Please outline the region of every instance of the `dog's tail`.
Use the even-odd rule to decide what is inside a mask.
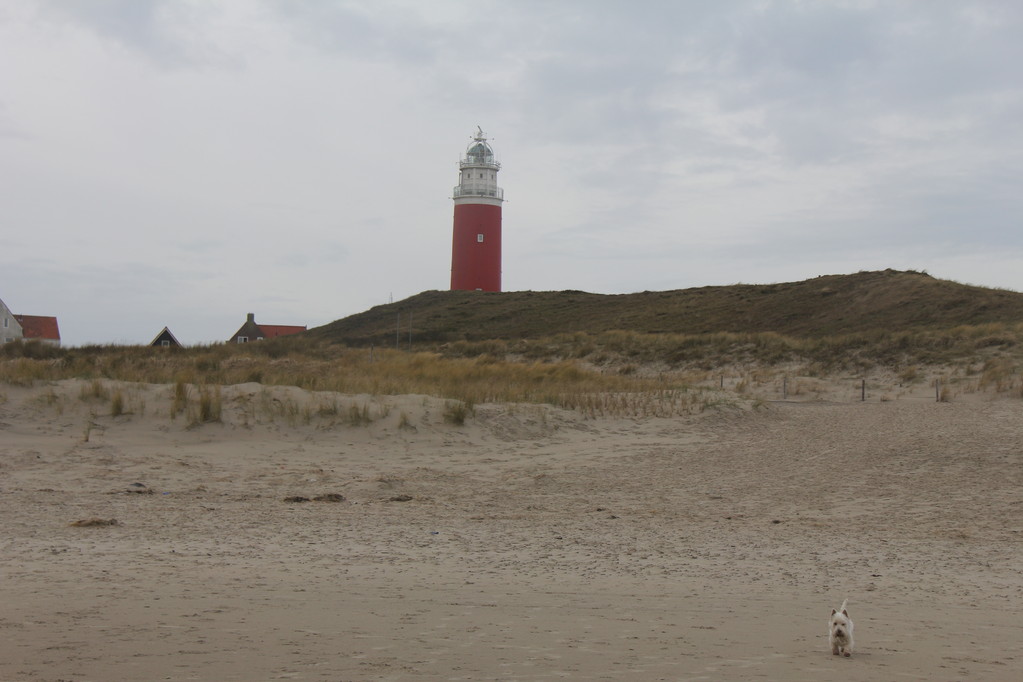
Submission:
[[[843,600],[842,604],[838,610],[839,613],[845,612],[847,603],[847,599],[846,599],[844,600]]]

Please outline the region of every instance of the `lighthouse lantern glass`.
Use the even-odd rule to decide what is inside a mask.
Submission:
[[[470,146],[466,154],[466,159],[468,163],[477,164],[494,164],[494,156],[492,148],[486,142],[477,142]]]

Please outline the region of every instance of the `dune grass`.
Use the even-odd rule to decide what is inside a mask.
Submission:
[[[861,371],[883,366],[901,370],[920,365],[937,366],[1002,356],[1002,369],[1018,364],[1023,351],[1023,324],[988,323],[974,326],[958,326],[947,330],[877,331],[835,336],[809,337],[788,336],[772,332],[748,333],[719,332],[704,334],[657,334],[623,331],[563,334],[541,339],[470,341],[459,341],[439,347],[449,357],[484,355],[492,357],[516,356],[526,359],[541,359],[554,357],[582,359],[597,366],[615,367],[621,374],[635,371],[638,366],[658,365],[669,369],[710,370],[724,366],[749,365],[767,366],[796,363],[805,366],[809,375],[841,371]]]
[[[15,385],[74,378],[84,380],[81,400],[110,402],[110,413],[123,414],[128,407],[121,389],[111,388],[106,381],[173,386],[171,416],[184,414],[189,421],[201,423],[219,420],[220,398],[214,387],[254,382],[267,386],[294,386],[308,391],[374,395],[424,394],[452,400],[448,418],[453,424],[463,422],[476,404],[491,402],[547,403],[599,413],[624,410],[624,395],[645,394],[661,396],[648,404],[674,405],[674,409],[688,410],[697,399],[682,376],[655,376],[603,371],[572,358],[512,359],[491,356],[459,357],[437,351],[414,352],[346,348],[320,342],[296,340],[288,344],[263,343],[240,346],[226,344],[180,349],[105,346],[69,349],[46,359],[8,353],[0,358],[0,382]],[[275,411],[291,420],[305,419],[303,412],[336,417],[356,426],[371,419],[363,406],[343,407],[328,402],[311,406],[291,406],[279,406],[259,410],[264,415]]]
[[[937,366],[958,376],[975,375],[972,386],[960,385],[955,390],[985,390],[1023,395],[1023,325],[989,323],[942,330],[874,332],[828,337],[794,337],[773,333],[650,334],[622,331],[562,334],[538,339],[463,341],[441,344],[419,351],[347,347],[316,339],[295,337],[242,345],[222,344],[173,349],[138,346],[100,346],[57,348],[19,343],[0,345],[0,383],[18,386],[72,378],[83,380],[80,400],[107,406],[96,411],[118,416],[145,410],[137,392],[108,383],[169,385],[172,391],[171,416],[183,415],[191,425],[220,421],[223,407],[219,386],[256,383],[266,386],[293,386],[309,391],[368,396],[422,394],[452,401],[445,419],[459,424],[472,414],[473,406],[490,402],[543,403],[577,410],[593,416],[670,415],[699,411],[723,399],[713,391],[714,376],[730,374],[732,395],[754,398],[749,389],[775,381],[778,371],[814,378],[842,373],[858,375],[883,367],[911,384]],[[358,426],[376,418],[365,404],[344,405],[319,398],[314,405],[263,404],[259,414],[308,423],[314,417]],[[804,383],[794,382],[787,388],[793,392],[810,391]]]

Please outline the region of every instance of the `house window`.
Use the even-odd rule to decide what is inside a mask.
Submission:
[[[170,341],[165,339],[163,340],[161,340],[161,346],[164,347],[170,347]]]
[[[8,328],[9,326],[9,318],[5,317],[4,320],[4,328]]]
[[[479,243],[483,243],[484,241],[484,236],[481,232],[480,234],[477,234],[477,242]]]
[[[247,336],[240,336],[236,339],[238,343],[247,343],[249,339],[248,338]]]

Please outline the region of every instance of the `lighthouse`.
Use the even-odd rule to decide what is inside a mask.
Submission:
[[[492,292],[501,292],[501,236],[503,191],[497,184],[496,175],[501,168],[483,131],[478,127],[459,165],[459,183],[453,190],[454,212],[451,276],[451,290],[478,290]]]

